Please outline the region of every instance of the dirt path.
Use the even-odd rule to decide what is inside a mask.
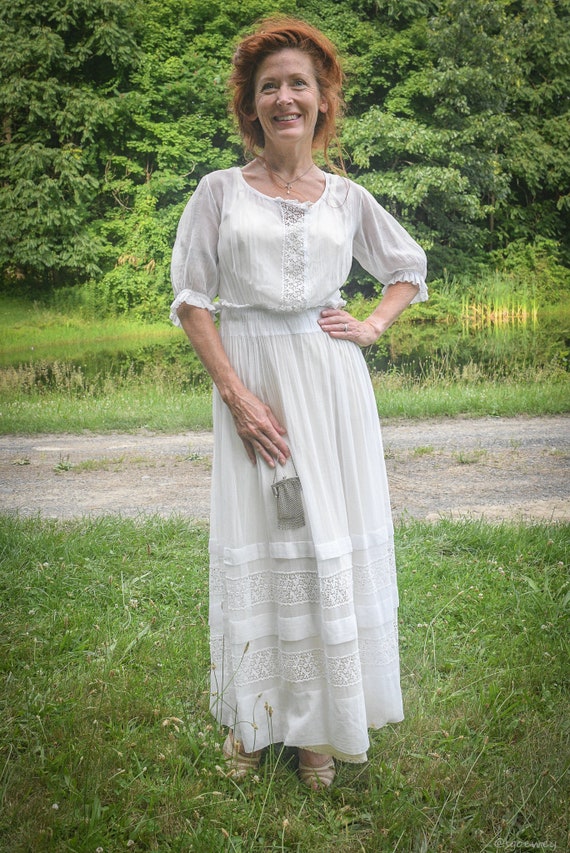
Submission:
[[[514,519],[570,522],[570,416],[533,418],[494,418],[417,421],[388,421],[382,426],[394,516],[431,520],[444,517],[480,517],[492,520]],[[180,514],[192,519],[206,520],[208,516],[212,439],[210,432],[169,435],[140,432],[132,434],[103,434],[16,436],[0,436],[0,511],[62,519],[86,515],[118,514],[128,517],[150,514]]]

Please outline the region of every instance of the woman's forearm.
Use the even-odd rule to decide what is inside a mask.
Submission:
[[[202,363],[207,370],[233,417],[237,432],[243,443],[250,460],[255,464],[258,454],[269,466],[274,467],[276,458],[283,465],[291,452],[283,438],[287,430],[275,417],[269,406],[248,390],[233,368],[227,356],[217,329],[208,310],[183,303],[177,312],[182,326]]]
[[[350,340],[362,347],[373,345],[377,340],[396,319],[410,303],[417,294],[418,290],[416,286],[409,282],[397,282],[389,287],[377,307],[367,319],[363,321],[358,320],[342,309],[325,309],[320,313],[319,324],[322,330],[334,338]]]
[[[370,324],[376,333],[376,338],[380,337],[408,306],[417,294],[418,290],[417,286],[409,282],[397,282],[389,287],[376,308],[368,318],[366,322]]]
[[[180,322],[195,351],[217,388],[224,402],[230,403],[232,397],[241,392],[244,388],[243,384],[232,367],[223,346],[217,329],[210,312],[206,309],[197,307],[184,303],[179,308],[177,312]]]

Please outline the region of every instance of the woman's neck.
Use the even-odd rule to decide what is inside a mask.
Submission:
[[[292,181],[302,173],[310,169],[313,164],[312,151],[307,151],[305,145],[298,149],[295,147],[283,150],[284,149],[275,150],[267,148],[263,151],[259,158],[264,166],[287,181]]]

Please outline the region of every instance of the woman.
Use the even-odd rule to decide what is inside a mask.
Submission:
[[[173,321],[181,325],[214,382],[214,447],[210,549],[210,621],[212,668],[212,712],[230,730],[223,749],[235,777],[258,765],[262,750],[272,742],[299,748],[299,778],[312,789],[332,784],[336,759],[363,763],[369,744],[367,729],[402,720],[396,624],[397,601],[392,526],[383,453],[374,395],[360,348],[373,344],[410,302],[425,299],[425,254],[400,225],[361,187],[338,175],[323,172],[313,161],[314,150],[326,151],[336,132],[342,72],[334,47],[319,31],[295,19],[268,19],[240,43],[233,60],[233,106],[247,150],[255,157],[244,167],[213,172],[200,182],[181,218],[172,259]],[[382,300],[365,322],[345,312],[339,290],[350,272],[353,256],[386,287]],[[212,317],[219,310],[219,328]]]

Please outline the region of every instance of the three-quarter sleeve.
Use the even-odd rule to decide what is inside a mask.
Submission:
[[[360,204],[360,214],[357,228],[354,236],[353,249],[354,256],[364,269],[380,281],[385,292],[390,285],[400,281],[409,282],[417,286],[418,292],[411,302],[422,302],[428,299],[426,283],[427,264],[425,252],[398,221],[382,207],[368,191],[359,186]]]
[[[208,175],[201,180],[185,208],[179,222],[171,259],[171,280],[175,297],[170,310],[170,319],[175,325],[181,326],[176,310],[184,303],[215,312],[214,300],[218,293],[218,258],[219,208],[209,186]]]

